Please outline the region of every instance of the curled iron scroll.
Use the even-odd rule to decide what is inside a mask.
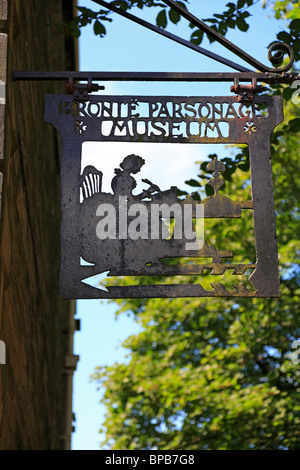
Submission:
[[[163,0],[165,4],[166,4],[204,32],[232,52],[257,69],[261,72],[272,72],[270,73],[286,72],[291,68],[294,61],[294,55],[292,47],[285,43],[277,41],[271,44],[268,49],[268,58],[273,65],[281,64],[285,54],[287,54],[289,58],[289,62],[287,64],[280,67],[268,67],[258,61],[238,47],[224,37],[213,29],[208,26],[207,24],[200,20],[185,9],[179,4],[173,0]]]
[[[284,58],[285,52],[289,57],[289,61],[286,65],[279,68],[271,69],[274,71],[279,72],[283,71],[287,71],[291,68],[294,61],[294,54],[293,50],[291,46],[285,43],[278,41],[271,43],[268,49],[268,59],[273,65],[280,64],[281,64]]]

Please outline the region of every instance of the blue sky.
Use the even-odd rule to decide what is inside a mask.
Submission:
[[[105,409],[99,402],[103,390],[97,391],[97,384],[90,381],[90,376],[94,371],[95,367],[128,360],[125,356],[127,352],[120,345],[130,334],[138,333],[139,327],[130,316],[122,315],[115,319],[116,303],[97,300],[78,300],[76,318],[81,319],[81,331],[74,334],[74,353],[79,355],[80,359],[74,377],[73,410],[76,416],[76,430],[72,437],[72,450],[98,450],[103,437],[98,432],[104,417]],[[94,35],[91,27],[84,28],[79,42],[80,48],[80,70],[188,72],[228,72],[232,70],[180,45],[175,43],[125,19],[114,15],[114,22],[107,25],[108,35],[102,39]],[[195,161],[205,159],[208,154],[214,151],[220,151],[220,145],[216,150],[210,145],[189,145],[183,159],[180,144],[163,144],[164,159],[161,158],[161,149],[150,144],[137,144],[144,146],[138,151],[147,157],[147,178],[161,186],[179,185],[182,189],[185,179],[194,177],[199,165],[195,165]],[[250,28],[246,34],[238,30],[230,30],[226,37],[267,66],[267,46],[275,40],[282,24],[268,17],[270,12],[263,10],[259,2],[251,9]],[[141,95],[230,95],[230,84],[155,83],[143,82],[106,82],[104,94]],[[99,147],[86,143],[83,152],[84,165],[88,162],[95,164],[98,152],[109,153],[107,172],[112,171],[126,154],[136,152],[134,146],[127,150],[123,145],[111,144],[111,148]],[[201,0],[190,0],[190,11],[201,19],[209,17],[215,12],[223,12],[227,1],[219,0],[212,2]],[[211,46],[206,38],[201,46],[247,66],[245,63],[214,42]],[[188,40],[191,32],[185,19],[176,26],[171,24],[168,30]],[[155,24],[156,11],[141,11],[137,9],[132,12]],[[98,5],[89,0],[78,0],[79,5],[97,10]]]

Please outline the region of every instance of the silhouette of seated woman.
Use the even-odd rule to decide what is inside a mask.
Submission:
[[[156,185],[150,184],[148,189],[137,195],[133,195],[132,192],[137,185],[135,178],[130,174],[135,174],[139,172],[141,168],[145,163],[145,160],[141,157],[133,154],[125,157],[120,165],[120,169],[115,169],[115,175],[111,182],[111,186],[115,196],[124,195],[130,195],[140,200],[146,197],[150,197],[152,193],[159,190],[159,189]]]

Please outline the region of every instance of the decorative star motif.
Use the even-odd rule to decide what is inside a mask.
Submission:
[[[77,120],[74,127],[75,132],[78,132],[80,135],[87,130],[87,125],[84,125],[84,121],[81,121]]]
[[[256,132],[256,127],[253,121],[247,121],[245,125],[244,126],[244,131],[247,133],[252,134],[252,133]]]

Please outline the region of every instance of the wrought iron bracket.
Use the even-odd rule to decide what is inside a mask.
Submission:
[[[275,41],[269,46],[268,53],[268,59],[275,67],[268,67],[261,63],[217,32],[184,8],[178,3],[173,0],[164,0],[164,3],[177,12],[191,23],[197,27],[211,38],[219,43],[227,49],[252,66],[256,69],[262,72],[268,72],[276,74],[290,70],[294,61],[294,55],[292,47],[285,43],[279,41]],[[103,0],[91,0],[95,3],[149,29],[174,41],[181,44],[217,61],[242,72],[250,71],[248,68],[236,63],[183,39],[137,17]],[[282,62],[285,54],[289,56],[289,62],[285,65],[278,67]]]
[[[253,77],[251,85],[249,85],[241,84],[238,78],[237,77],[234,81],[234,85],[231,86],[230,91],[238,95],[237,97],[237,101],[239,102],[250,103],[253,101],[254,95],[262,92],[267,89],[261,85],[257,85],[257,79]]]
[[[260,87],[253,87],[253,81],[271,84],[289,84],[300,78],[300,73],[287,73],[294,61],[293,49],[287,44],[280,42],[274,42],[269,46],[268,57],[272,64],[281,64],[285,53],[289,55],[289,64],[276,68],[271,68],[262,64],[239,48],[172,0],[165,0],[165,4],[171,7],[204,32],[239,57],[255,67],[258,72],[254,71],[183,39],[137,17],[103,0],[92,0],[96,3],[171,40],[181,44],[238,71],[238,72],[203,73],[141,72],[103,72],[99,71],[93,72],[89,71],[85,72],[58,71],[54,72],[44,71],[13,71],[12,80],[63,80],[68,81],[67,92],[73,94],[75,100],[82,99],[86,101],[90,92],[104,89],[105,88],[91,83],[97,81],[131,81],[202,82],[234,82],[232,92],[237,93],[240,100],[251,101],[251,96],[264,90]],[[79,84],[74,84],[74,80],[87,81],[87,85]],[[240,82],[251,82],[251,86],[240,85]]]
[[[272,64],[276,66],[282,63],[285,54],[287,54],[289,58],[289,62],[287,64],[280,67],[268,67],[258,61],[250,55],[225,38],[225,37],[220,34],[186,10],[178,3],[173,0],[164,0],[164,3],[179,13],[183,17],[203,31],[210,37],[218,42],[230,51],[258,70],[272,73],[285,72],[291,69],[294,61],[294,55],[292,47],[288,44],[278,41],[271,43],[268,49],[268,59]]]
[[[88,83],[86,84],[80,84],[74,83],[74,77],[70,76],[67,84],[66,85],[67,93],[72,94],[73,94],[74,101],[87,101],[89,98],[89,93],[94,92],[105,89],[105,87],[97,84],[93,84],[90,77],[88,79]]]
[[[241,82],[252,82],[253,78],[260,82],[271,84],[290,84],[300,79],[300,73],[289,73],[251,72],[159,72],[125,72],[115,71],[111,72],[105,71],[57,71],[53,72],[47,71],[12,71],[12,81],[70,81],[70,76],[74,80],[92,82],[101,81],[134,81],[138,82],[143,81],[147,82],[151,81],[160,82],[233,82],[237,79]]]

